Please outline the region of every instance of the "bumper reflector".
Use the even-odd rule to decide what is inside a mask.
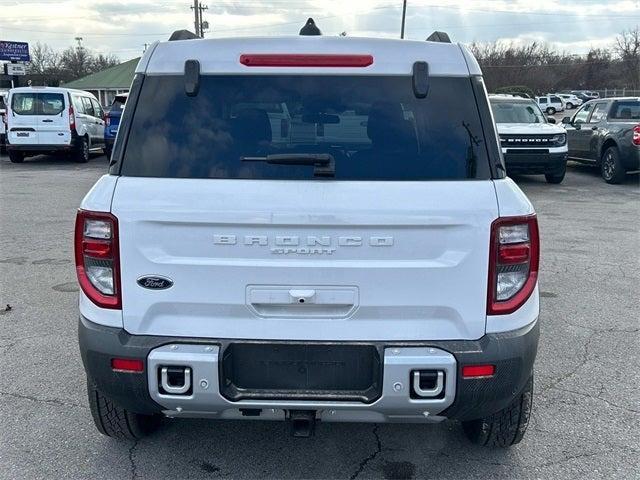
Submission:
[[[463,378],[474,378],[489,377],[494,375],[495,371],[495,365],[467,365],[462,367],[462,374]]]
[[[111,358],[111,364],[112,370],[117,372],[132,373],[142,373],[144,370],[144,364],[143,360],[139,359]]]

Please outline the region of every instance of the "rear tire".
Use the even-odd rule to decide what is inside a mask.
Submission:
[[[24,153],[17,151],[13,150],[9,150],[8,154],[9,158],[12,163],[21,163],[23,162],[25,157]]]
[[[570,102],[569,101],[566,105],[566,108],[569,109],[569,110],[574,108],[574,105]]]
[[[142,438],[150,434],[158,428],[162,417],[156,416],[144,415],[131,412],[119,406],[108,397],[104,395],[100,392],[92,381],[88,379],[87,384],[87,390],[91,414],[96,427],[101,434],[118,439],[134,440]]]
[[[605,150],[600,163],[602,177],[608,184],[619,184],[623,182],[626,176],[626,172],[620,160],[619,152],[617,147],[611,146]]]
[[[531,413],[533,393],[533,374],[527,382],[525,387],[521,393],[509,406],[490,416],[476,420],[463,422],[463,428],[466,435],[472,443],[483,446],[504,448],[520,443],[526,431]]]
[[[546,111],[548,115],[554,115],[556,113],[556,109],[553,107],[548,107]]]
[[[76,150],[73,152],[72,157],[75,162],[80,163],[87,163],[90,157],[89,150],[90,149],[89,142],[87,137],[82,137],[80,140]]]

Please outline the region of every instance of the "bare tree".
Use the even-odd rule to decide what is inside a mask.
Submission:
[[[626,79],[632,87],[637,88],[640,86],[640,27],[636,26],[635,28],[623,32],[617,36],[613,49],[616,54],[621,60]]]

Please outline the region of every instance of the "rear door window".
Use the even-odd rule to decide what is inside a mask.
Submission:
[[[597,123],[606,118],[608,109],[607,103],[597,103],[593,109],[593,112],[589,120],[589,123]]]
[[[103,113],[102,108],[99,104],[95,99],[90,99],[90,101],[92,105],[94,113],[94,116],[98,118],[102,118],[103,117]]]
[[[17,92],[12,97],[12,109],[15,114],[20,115],[58,115],[64,110],[65,106],[64,94],[60,93],[42,92]]]
[[[254,179],[314,179],[314,166],[272,162],[275,155],[305,156],[330,155],[335,164],[333,180],[410,180],[490,178],[489,159],[470,78],[430,78],[430,90],[427,98],[419,99],[414,96],[411,76],[268,76],[250,75],[201,76],[198,96],[185,95],[183,76],[146,76],[133,116],[120,170],[123,175],[156,177]]]

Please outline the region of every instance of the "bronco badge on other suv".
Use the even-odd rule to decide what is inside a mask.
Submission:
[[[468,50],[439,36],[440,42],[310,36],[295,38],[198,39],[156,43],[148,49],[138,65],[114,147],[109,174],[101,178],[83,200],[77,215],[75,247],[77,271],[81,288],[79,334],[92,415],[100,433],[134,439],[151,431],[161,417],[286,420],[295,436],[311,435],[317,422],[437,422],[448,418],[459,420],[472,441],[490,446],[509,446],[522,440],[532,406],[533,365],[538,343],[538,225],[532,205],[506,174],[480,67]]]

